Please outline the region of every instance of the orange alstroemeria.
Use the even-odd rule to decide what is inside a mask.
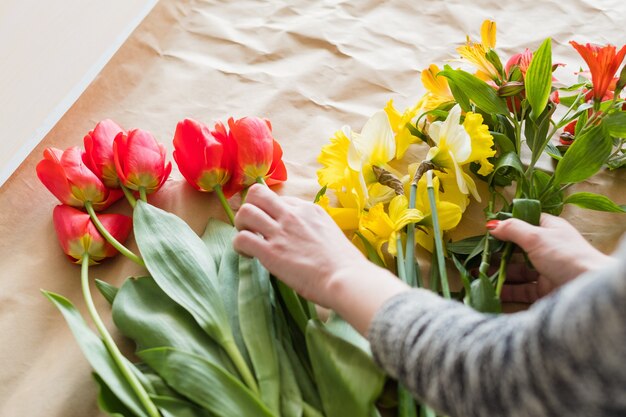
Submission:
[[[578,52],[588,65],[591,75],[593,87],[593,97],[595,101],[602,101],[614,80],[616,73],[626,54],[626,44],[618,52],[615,45],[610,45],[600,46],[589,44],[581,45],[574,41],[569,42]]]
[[[81,263],[84,254],[89,253],[90,263],[97,263],[106,258],[114,256],[119,252],[102,237],[90,219],[90,215],[67,205],[57,205],[53,212],[53,221],[59,242],[64,252],[73,263]],[[132,228],[132,219],[128,216],[117,214],[102,214],[97,217],[103,225],[114,238],[120,242],[126,240]]]

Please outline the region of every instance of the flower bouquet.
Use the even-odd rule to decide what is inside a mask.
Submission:
[[[173,157],[186,181],[200,192],[214,192],[230,223],[211,218],[200,237],[181,219],[149,203],[150,196],[163,188],[172,168],[164,147],[147,130],[125,130],[109,119],[99,123],[84,137],[84,148],[47,149],[36,170],[41,181],[62,203],[53,210],[53,221],[61,247],[71,261],[81,265],[81,289],[95,333],[68,299],[44,290],[44,294],[63,315],[94,371],[100,409],[112,416],[166,417],[175,416],[369,417],[398,412],[399,416],[435,416],[431,408],[419,407],[403,387],[394,388],[372,360],[367,341],[334,312],[322,321],[316,307],[274,277],[256,260],[239,255],[232,248],[234,214],[228,199],[239,194],[245,200],[247,188],[255,182],[272,186],[288,179],[280,148],[268,120],[250,117],[209,126],[187,119],[177,124]],[[555,87],[549,39],[533,53],[525,51],[503,64],[495,50],[495,23],[483,23],[481,44],[469,41],[458,49],[462,59],[478,67],[476,74],[446,66],[441,70],[433,65],[421,74],[428,92],[415,106],[399,113],[391,103],[371,117],[359,134],[346,127],[335,134],[320,156],[319,182],[323,187],[316,199],[372,261],[393,270],[410,285],[427,287],[449,298],[458,298],[480,311],[500,312],[499,296],[514,246],[495,241],[488,233],[456,242],[447,241],[446,232],[457,227],[472,197],[480,202],[477,182],[484,181],[490,191],[485,211],[489,221],[514,216],[537,224],[541,212],[559,213],[565,203],[597,210],[624,212],[623,208],[602,195],[587,193],[564,194],[566,188],[591,176],[604,166],[614,169],[625,164],[626,115],[620,94],[626,82],[625,71],[613,79],[626,51],[574,44],[587,62],[592,76],[571,86]],[[137,348],[132,361],[120,352],[96,308],[90,288],[90,268],[119,253],[146,269],[144,276],[126,278],[120,287],[95,279],[97,289],[109,303],[114,324]],[[415,255],[416,245],[433,252],[430,279],[422,274]],[[447,282],[446,255],[460,271],[462,287],[458,291]],[[133,209],[132,217],[112,213],[100,213],[124,197]],[[553,173],[538,169],[536,163],[546,155],[557,164]],[[133,253],[124,244],[132,229],[140,253]],[[495,252],[501,252],[494,275],[489,270]]]

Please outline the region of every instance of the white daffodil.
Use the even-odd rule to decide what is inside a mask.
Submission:
[[[374,166],[383,167],[395,157],[396,149],[395,137],[388,117],[385,111],[382,110],[377,112],[367,121],[360,134],[353,131],[344,131],[344,133],[349,133],[350,143],[348,154],[348,164],[349,168],[358,173],[363,196],[367,206],[371,205],[373,200],[390,199],[394,195],[392,190],[382,186],[373,187],[368,190],[368,185],[376,185],[376,180],[372,168]],[[372,191],[375,191],[374,195],[370,196]]]
[[[460,105],[455,105],[450,111],[446,120],[442,122],[441,121],[433,122],[428,129],[428,134],[437,145],[429,150],[426,159],[432,161],[437,165],[441,167],[454,170],[458,187],[461,192],[465,194],[471,193],[477,201],[481,201],[474,180],[461,168],[464,165],[472,162],[472,140],[465,128],[460,122],[461,110]]]

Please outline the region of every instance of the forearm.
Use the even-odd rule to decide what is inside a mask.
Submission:
[[[387,372],[402,382],[418,397],[445,414],[454,417],[506,415],[511,417],[518,416],[588,415],[601,416],[626,415],[626,401],[623,390],[626,385],[626,370],[623,364],[626,349],[624,277],[589,279],[571,284],[556,295],[537,304],[529,311],[513,315],[493,316],[478,313],[459,303],[444,300],[424,290],[414,290],[394,297],[384,304],[374,318],[368,334],[375,358]]]

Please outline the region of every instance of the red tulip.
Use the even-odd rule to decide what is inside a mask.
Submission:
[[[201,191],[212,191],[217,186],[224,186],[231,177],[235,155],[235,147],[231,136],[227,134],[223,128],[211,132],[207,126],[199,122],[190,119],[186,119],[178,123],[173,142],[175,149],[173,155],[181,173],[192,186]]]
[[[609,44],[603,47],[592,45],[588,43],[584,46],[573,41],[569,43],[575,48],[585,61],[589,67],[591,73],[593,88],[593,97],[597,102],[602,101],[614,80],[615,75],[626,54],[626,44],[617,52],[615,46]]]
[[[63,203],[75,207],[83,207],[87,201],[91,202],[95,210],[104,209],[117,200],[124,194],[119,190],[110,190],[104,184],[83,162],[83,152],[75,146],[64,151],[54,148],[47,148],[44,152],[44,158],[38,164],[36,168],[37,174],[42,183]]]
[[[119,252],[101,236],[92,222],[89,215],[81,211],[66,205],[57,205],[53,212],[53,221],[59,242],[66,255],[75,263],[81,263],[84,254],[89,253],[90,263],[97,263],[105,258],[114,256]],[[102,214],[98,217],[104,226],[119,242],[123,242],[129,235],[132,225],[132,221],[130,217],[118,214]]]
[[[114,188],[119,188],[118,177],[116,171],[113,152],[113,142],[115,138],[123,129],[112,120],[107,119],[98,123],[93,130],[88,133],[84,138],[84,145],[86,152],[84,156],[84,162],[102,181],[107,187]]]
[[[152,133],[139,129],[133,129],[126,133],[122,132],[117,135],[113,144],[113,151],[116,170],[121,183],[126,187],[133,190],[139,190],[143,188],[147,194],[153,193],[159,189],[169,176],[172,167],[171,162],[166,164],[166,149],[164,145],[157,142]]]
[[[246,186],[251,185],[259,178],[266,179],[269,185],[278,183],[286,180],[287,174],[282,158],[282,149],[272,136],[271,125],[269,121],[255,117],[248,117],[235,121],[231,118],[228,123],[230,128],[230,132],[236,144],[237,150],[237,158],[234,182]]]

